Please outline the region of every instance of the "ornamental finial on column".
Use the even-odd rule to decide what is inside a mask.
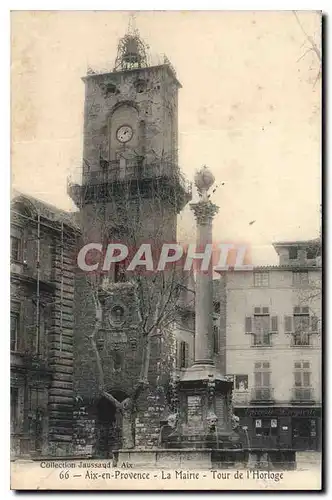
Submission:
[[[190,205],[192,209],[199,224],[207,224],[211,222],[214,216],[219,210],[218,206],[214,204],[210,201],[210,196],[208,193],[209,189],[211,188],[215,181],[214,176],[205,164],[200,170],[196,172],[194,179],[195,185],[197,189],[200,199],[198,203],[194,203]]]
[[[196,172],[194,179],[195,185],[197,189],[199,195],[202,201],[208,201],[209,198],[208,193],[209,189],[211,188],[215,181],[215,177],[205,164],[201,169]]]

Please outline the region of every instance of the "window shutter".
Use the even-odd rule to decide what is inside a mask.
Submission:
[[[277,333],[278,331],[278,317],[276,316],[272,316],[271,319],[271,333]]]
[[[219,351],[219,328],[216,326],[214,326],[213,329],[213,351],[216,355]]]
[[[301,372],[299,371],[295,371],[294,374],[294,383],[295,387],[301,387],[302,385],[302,379]]]
[[[185,343],[184,349],[185,359],[185,368],[187,368],[189,363],[189,345],[186,341]]]
[[[177,367],[178,369],[181,368],[181,342],[179,341],[176,342],[177,358]]]
[[[187,342],[181,341],[179,344],[180,357],[179,362],[179,368],[187,368],[188,364],[188,354],[189,346]]]
[[[262,380],[262,372],[255,372],[254,375],[255,387],[259,387],[263,384],[261,384]]]
[[[291,316],[285,316],[284,321],[285,333],[292,333],[293,331],[293,317]]]
[[[251,315],[249,318],[248,315],[245,319],[245,333],[252,333],[253,330],[252,325],[252,319]]]
[[[310,372],[303,372],[303,386],[306,387],[310,387]]]
[[[270,372],[263,372],[263,387],[270,387]]]
[[[314,315],[315,316],[311,316],[311,332],[316,333],[318,332],[318,317]]]

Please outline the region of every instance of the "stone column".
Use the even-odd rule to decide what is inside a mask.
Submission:
[[[197,270],[196,277],[195,312],[196,313],[195,334],[195,365],[213,365],[213,345],[212,330],[213,326],[212,319],[213,310],[212,267],[212,257],[209,264],[207,271],[202,271],[199,266]],[[200,197],[199,203],[191,204],[197,223],[197,252],[207,252],[207,245],[212,245],[212,223],[214,215],[218,212],[218,207],[209,200],[208,192],[215,180],[213,175],[205,166],[195,174],[195,184]]]
[[[199,265],[196,274],[196,283],[195,306],[196,317],[195,328],[195,364],[200,364],[209,365],[213,364],[213,324],[212,320],[213,308],[213,300],[212,275],[213,271],[212,264],[212,256],[207,271],[202,271]],[[207,245],[212,245],[212,221],[214,216],[218,211],[218,207],[211,202],[207,197],[203,197],[198,203],[190,204],[193,211],[197,222],[197,251],[201,253],[208,252]],[[203,169],[196,177],[206,175]],[[213,183],[212,177],[208,179]]]

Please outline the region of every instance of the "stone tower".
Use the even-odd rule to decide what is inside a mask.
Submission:
[[[83,79],[85,87],[84,133],[82,184],[70,186],[70,195],[80,209],[82,236],[82,244],[97,242],[104,244],[115,241],[124,243],[133,248],[146,241],[158,246],[164,242],[176,242],[177,214],[191,198],[191,193],[178,168],[178,91],[181,86],[168,59],[158,65],[148,65],[146,47],[135,30],[120,40],[113,72],[95,74],[91,69]],[[74,363],[74,388],[81,400],[91,438],[78,439],[85,449],[89,446],[92,453],[101,455],[111,448],[123,445],[123,436],[117,427],[118,412],[112,403],[113,397],[120,403],[129,398],[140,376],[144,344],[141,329],[143,309],[152,305],[139,303],[135,283],[126,276],[123,268],[114,266],[105,274],[87,278],[81,271],[77,270]],[[167,338],[153,339],[149,348],[151,361],[147,372],[153,384],[158,376],[158,367],[168,365],[160,361],[167,359],[170,368],[174,359],[173,345]],[[143,398],[145,403],[128,425],[136,427],[136,445],[146,445],[143,420],[151,422],[152,402],[158,402],[158,397],[151,388]],[[100,392],[100,373],[96,356],[102,365],[103,387],[112,399],[103,398]],[[96,328],[96,297],[100,304],[102,317]],[[158,413],[155,426],[155,442],[158,437],[157,429],[160,424]],[[89,338],[93,331],[95,344]],[[148,435],[154,434],[151,429],[146,429]],[[160,404],[154,404],[158,409],[162,412]]]

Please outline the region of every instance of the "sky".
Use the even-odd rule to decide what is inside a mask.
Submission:
[[[152,62],[164,53],[169,58],[183,87],[179,92],[179,164],[189,180],[193,179],[196,170],[206,164],[214,174],[217,188],[211,199],[221,208],[214,221],[214,239],[227,242],[245,242],[253,247],[254,264],[277,263],[271,241],[298,240],[318,237],[320,226],[321,181],[321,94],[320,63],[309,42],[310,36],[320,49],[320,16],[314,12],[294,12],[170,11],[146,11],[135,13],[135,25],[149,48]],[[79,169],[82,163],[84,85],[81,79],[89,66],[96,70],[112,71],[119,38],[127,32],[129,13],[117,11],[17,11],[11,13],[12,33],[11,101],[12,117],[11,129],[12,187],[62,208],[72,211],[75,207],[67,195],[67,177]],[[188,206],[179,217],[179,240],[194,239],[195,227],[193,214]]]

